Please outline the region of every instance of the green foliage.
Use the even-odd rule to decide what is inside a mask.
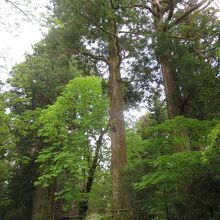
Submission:
[[[219,77],[218,78],[219,61],[217,57],[219,44],[219,19],[216,15],[217,8],[209,7],[204,9],[202,13],[199,10],[189,14],[186,19],[181,20],[175,25],[172,21],[176,16],[180,16],[187,7],[190,1],[185,1],[186,4],[181,7],[181,3],[174,4],[175,9],[173,13],[173,17],[170,22],[168,29],[164,29],[165,21],[155,18],[154,23],[153,34],[155,41],[153,47],[153,49],[159,63],[164,62],[169,66],[171,74],[174,80],[175,97],[172,98],[176,100],[180,115],[200,119],[208,119],[213,117],[219,110],[220,103],[218,102],[219,92],[218,88],[220,84]],[[166,7],[166,2],[161,3],[161,8]],[[198,3],[198,0],[193,3]]]
[[[111,191],[112,184],[111,175],[109,171],[111,170],[103,170],[103,168],[98,168],[100,169],[97,169],[95,178],[91,193],[90,192],[89,199],[89,209],[93,211],[97,211],[98,213],[102,213],[107,211],[109,212],[111,208],[111,199],[112,189]]]
[[[192,119],[181,117],[183,116],[179,116],[174,119],[168,120],[161,124],[152,127],[146,128],[143,132],[144,137],[149,139],[148,140],[150,144],[156,143],[154,144],[159,147],[160,151],[164,148],[165,153],[170,153],[177,152],[183,150],[189,150],[189,149],[193,150],[204,149],[208,144],[207,135],[210,131],[211,127],[215,125],[216,121],[200,121],[196,119]],[[157,145],[160,144],[160,146]]]
[[[11,74],[12,78],[9,80],[10,84],[14,90],[10,95],[13,101],[12,105],[15,105],[16,111],[23,104],[23,108],[33,109],[37,107],[42,107],[46,105],[51,104],[55,101],[56,97],[63,91],[63,86],[71,79],[73,75],[70,71],[68,67],[68,57],[64,54],[60,54],[55,57],[51,57],[48,53],[42,52],[34,56],[28,56],[25,62],[15,66]],[[37,50],[42,47],[40,43],[36,49]],[[14,100],[13,98],[13,93],[17,96]],[[53,52],[57,50],[53,48]],[[55,54],[52,55],[55,56]]]
[[[10,204],[9,211],[13,208],[20,210],[26,209],[24,213],[25,219],[30,219],[34,192],[34,182],[38,173],[38,168],[36,163],[34,162],[38,153],[44,146],[42,139],[38,134],[39,127],[38,118],[42,109],[55,102],[56,98],[63,90],[67,82],[76,74],[77,69],[73,67],[75,64],[73,59],[69,60],[71,55],[66,48],[63,48],[53,40],[54,35],[49,34],[46,38],[34,46],[34,53],[31,55],[27,55],[25,61],[15,66],[11,72],[11,77],[8,81],[11,90],[6,91],[2,94],[6,106],[10,112],[9,116],[11,132],[12,133],[15,146],[12,150],[13,159],[11,176],[8,183],[10,190]],[[9,143],[7,145],[7,149],[10,148]]]
[[[166,20],[172,1],[159,1],[161,5],[160,12],[165,11],[161,21],[143,8],[130,7],[135,4],[149,4],[145,1],[131,0],[112,1],[100,0],[52,0],[54,13],[50,20],[50,30],[43,40],[34,46],[34,54],[26,56],[25,61],[15,66],[11,72],[11,77],[8,81],[11,90],[1,95],[4,99],[0,103],[0,219],[7,213],[5,219],[30,219],[34,182],[41,186],[47,186],[54,182],[57,183],[56,200],[65,199],[64,209],[68,211],[74,200],[81,201],[89,199],[90,208],[95,209],[109,207],[111,188],[110,170],[109,166],[110,149],[101,148],[92,191],[89,196],[84,190],[95,153],[98,138],[106,127],[108,116],[107,112],[108,100],[108,80],[83,76],[100,75],[106,78],[106,64],[92,58],[109,59],[109,41],[114,35],[111,25],[114,20],[118,26],[117,42],[122,60],[121,71],[126,81],[123,86],[125,104],[133,104],[137,101],[148,101],[148,114],[142,117],[136,128],[128,130],[127,135],[129,163],[128,178],[134,187],[132,192],[134,207],[138,210],[144,208],[151,219],[219,219],[220,184],[219,169],[220,124],[211,118],[219,118],[220,95],[219,66],[219,19],[216,15],[217,10],[211,6],[188,14],[174,26],[176,19],[190,7],[200,1],[177,1],[170,21]],[[163,99],[160,61],[166,61],[174,78],[180,114],[190,118],[180,117],[167,121],[166,108]],[[8,108],[9,114],[5,114],[5,107]],[[206,121],[197,119],[211,119]],[[43,218],[42,213],[37,213]],[[40,177],[35,181],[39,173]]]
[[[11,176],[12,162],[12,153],[11,153],[13,146],[13,137],[10,131],[10,126],[9,128],[10,120],[9,116],[5,113],[5,111],[4,106],[2,102],[0,102],[0,151],[0,171],[1,169],[0,176],[0,216],[4,216],[8,207],[10,203],[9,188],[8,183]]]
[[[220,123],[218,123],[212,131],[210,135],[209,136],[210,142],[210,146],[212,146],[216,144],[217,143],[218,143],[220,135]]]
[[[210,184],[212,184],[213,189],[216,193],[218,189],[216,185],[218,168],[216,167],[219,161],[214,161],[210,155],[208,156],[206,152],[209,152],[208,147],[210,144],[210,136],[216,129],[217,121],[202,121],[181,117],[177,117],[171,120],[167,121],[161,124],[147,127],[143,130],[145,140],[141,139],[140,135],[132,133],[129,136],[128,141],[130,160],[130,169],[129,174],[133,176],[132,182],[137,181],[134,185],[135,189],[138,190],[135,197],[137,202],[136,204],[137,208],[144,208],[152,218],[163,219],[167,216],[179,219],[191,219],[198,219],[198,216],[202,215],[202,210],[197,207],[198,199],[201,206],[205,210],[209,209],[206,198],[214,210],[216,205],[213,200],[213,194],[209,195],[210,189],[206,184],[209,184],[207,178],[210,178]],[[207,210],[206,219],[211,214]],[[187,210],[187,213],[182,213],[182,209]],[[200,178],[201,185],[196,184]],[[191,206],[187,206],[189,201],[191,201]],[[140,171],[134,174],[135,169]],[[218,219],[216,214],[214,219]],[[218,193],[216,196],[220,196]]]
[[[4,153],[5,155],[9,149],[12,145],[12,137],[9,128],[9,116],[5,114],[3,107],[2,109],[2,104],[0,101],[0,125],[1,123],[0,132],[0,158],[4,157]]]
[[[138,184],[136,184],[136,188],[140,190],[146,187],[150,187],[159,186],[160,188],[164,188],[169,189],[170,187],[175,190],[176,185],[180,184],[186,181],[190,181],[195,174],[195,170],[197,170],[198,171],[201,166],[202,162],[202,153],[197,151],[194,151],[190,152],[185,152],[175,153],[171,155],[167,156],[161,156],[155,159],[156,160],[149,161],[149,165],[153,168],[155,173],[151,173],[144,176],[142,178],[141,182]]]
[[[40,118],[40,122],[43,126],[40,132],[48,146],[41,151],[38,157],[37,161],[40,165],[41,171],[42,173],[36,184],[40,184],[46,186],[56,179],[57,177],[65,179],[64,187],[61,188],[58,197],[65,195],[65,199],[71,202],[80,196],[76,194],[81,192],[82,190],[79,182],[85,181],[84,178],[88,171],[96,145],[96,138],[107,123],[107,112],[108,101],[107,97],[103,94],[100,79],[95,77],[86,77],[82,78],[76,78],[68,83],[64,92],[57,100],[55,104],[51,106],[43,112]]]

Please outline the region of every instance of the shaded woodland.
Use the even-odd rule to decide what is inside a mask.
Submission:
[[[51,15],[47,22],[49,31],[40,42],[33,46],[34,54],[27,54],[25,60],[12,68],[7,84],[9,89],[1,85],[0,106],[0,220],[62,220],[66,219],[129,220],[220,220],[220,214],[220,25],[219,12],[213,0],[55,0],[51,0]],[[133,119],[132,112],[139,114],[138,121]]]

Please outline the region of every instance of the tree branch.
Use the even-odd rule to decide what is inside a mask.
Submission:
[[[166,20],[167,25],[171,19],[172,19],[174,10],[174,4],[173,0],[169,0],[169,13]]]
[[[117,37],[116,34],[109,31],[104,28],[97,23],[94,19],[90,18],[86,17],[88,16],[83,15],[81,16],[87,20],[87,21],[91,22],[99,29],[105,33],[112,36]]]
[[[199,55],[209,52],[210,51],[216,50],[214,49],[218,48],[218,45],[215,46],[210,48],[209,48],[205,50],[199,51],[195,51],[197,52],[194,54]]]
[[[151,12],[154,16],[158,17],[158,15],[152,8],[147,5],[139,4],[134,4],[133,6],[137,8],[141,8],[146,9]]]
[[[191,13],[196,10],[200,8],[204,3],[204,1],[202,0],[201,2],[189,8],[185,12],[175,19],[175,21],[170,25],[173,26],[177,24]]]
[[[18,5],[10,0],[5,0],[6,3],[10,3],[11,5],[17,9],[23,14],[24,14],[25,17],[33,24],[32,20],[30,18],[26,12],[21,9],[21,8],[17,6]]]
[[[143,35],[144,33],[145,32],[140,32],[126,31],[120,31],[119,29],[118,33],[128,34],[137,35]]]
[[[162,14],[166,13],[169,9],[170,10],[171,5],[169,3],[166,8],[165,6],[164,10],[163,8],[162,10]],[[180,2],[183,0],[173,0],[172,3],[173,1],[173,6],[175,6]]]
[[[117,37],[117,35],[113,33],[108,31],[101,26],[100,26],[96,24],[97,28],[98,28],[104,32],[105,33],[109,35],[111,35],[115,37]]]
[[[80,53],[83,55],[88,56],[96,60],[102,61],[108,64],[109,64],[109,61],[103,56],[96,55],[88,51],[81,51]]]
[[[105,129],[104,130],[102,129],[99,136],[98,140],[96,141],[96,145],[95,154],[92,160],[92,162],[89,169],[87,182],[86,185],[86,191],[88,194],[91,190],[93,182],[96,169],[97,168],[98,162],[100,155],[100,150],[102,145],[103,139],[103,137],[107,132],[109,128],[109,121]]]
[[[185,36],[187,37],[181,36],[179,36],[169,35],[169,37],[181,40],[190,40],[188,39],[193,38],[197,35]]]
[[[213,3],[213,0],[209,0],[206,5],[203,6],[205,7],[200,8],[197,12],[205,10],[211,3],[212,1]]]

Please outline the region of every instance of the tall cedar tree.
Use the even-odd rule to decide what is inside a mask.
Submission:
[[[189,16],[196,12],[200,10],[205,10],[209,6],[212,1],[203,1],[205,0],[197,1],[184,1],[174,0],[164,1],[155,0],[151,1],[137,1],[134,7],[143,9],[145,12],[150,14],[151,19],[152,23],[152,27],[154,30],[154,42],[156,47],[161,47],[161,44],[168,44],[162,47],[164,50],[157,54],[157,61],[161,66],[167,103],[168,116],[170,119],[176,116],[181,114],[180,105],[181,105],[180,94],[180,89],[178,85],[175,70],[172,65],[173,58],[174,52],[170,46],[168,41],[172,41],[173,40],[171,36],[177,32],[177,38],[182,39],[187,38],[188,40],[191,36],[181,36],[178,30],[179,25],[188,21]],[[209,44],[209,46],[204,52],[203,50],[198,53],[203,56],[207,50],[211,49]]]
[[[86,56],[99,62],[100,61],[105,64],[108,70],[109,78],[110,110],[110,124],[111,138],[112,160],[111,166],[113,182],[113,202],[112,200],[113,210],[122,211],[128,211],[131,209],[130,194],[125,183],[126,182],[124,172],[127,165],[127,154],[125,134],[125,129],[123,111],[123,97],[121,71],[122,58],[122,44],[124,51],[128,51],[124,35],[119,34],[130,19],[126,10],[124,10],[124,5],[129,6],[130,1],[103,0],[87,1],[70,0],[68,1],[59,1],[55,2],[55,9],[56,21],[58,18],[61,28],[72,31],[68,34],[66,33],[63,37],[72,42],[71,36],[78,40],[74,42],[73,52],[78,56]],[[125,219],[129,219],[128,215]]]

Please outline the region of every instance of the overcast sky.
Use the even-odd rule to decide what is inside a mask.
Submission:
[[[46,29],[41,26],[45,20],[43,14],[48,16],[48,12],[45,6],[49,5],[49,0],[36,0],[28,3],[28,0],[11,0],[18,4],[14,5],[5,2],[5,0],[0,0],[0,56],[0,79],[4,81],[8,77],[8,73],[13,65],[20,62],[24,60],[24,55],[26,52],[31,53],[32,51],[32,45],[38,42],[44,36],[41,34],[46,32]],[[22,11],[17,8],[15,7],[19,7]]]
[[[43,28],[42,25],[45,21],[45,16],[49,16],[49,13],[45,6],[49,5],[49,0],[12,0],[10,1],[19,3],[15,6],[14,6],[4,0],[0,0],[0,60],[0,80],[4,81],[8,78],[8,74],[11,69],[16,63],[21,63],[24,59],[24,53],[32,53],[32,45],[33,45],[41,40],[43,36],[43,33],[46,33],[46,28]],[[139,109],[131,109],[126,115],[132,116],[133,121],[137,121],[138,118],[146,111],[146,107],[143,104],[143,107]],[[214,6],[219,8],[220,3],[219,0],[215,0]],[[26,15],[33,21],[31,23]],[[22,12],[15,7],[19,7],[23,12]]]
[[[0,0],[0,57],[0,79],[4,81],[8,77],[8,73],[13,65],[20,62],[24,60],[24,56],[25,52],[32,53],[32,45],[38,42],[43,37],[42,32],[45,33],[46,29],[41,26],[45,20],[43,15],[48,16],[49,14],[45,6],[49,5],[49,0],[10,0],[17,4],[14,6],[4,0]],[[216,0],[214,6],[219,8],[219,0]],[[26,15],[33,21],[31,23],[26,16]],[[22,12],[15,7],[19,7],[23,12]]]

